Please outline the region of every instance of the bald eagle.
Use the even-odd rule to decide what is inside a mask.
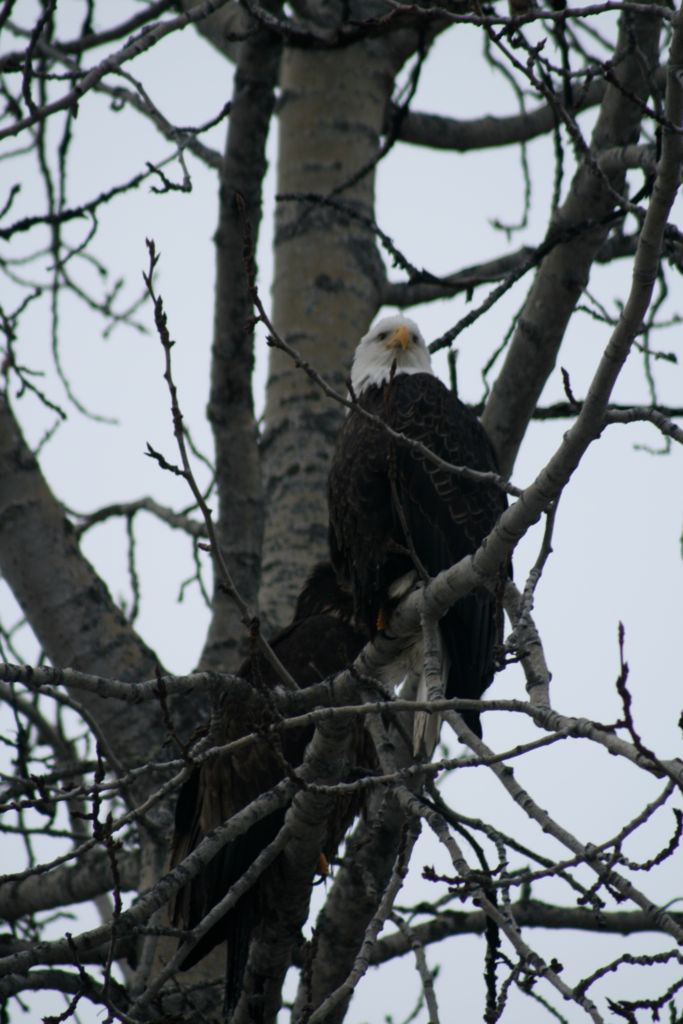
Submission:
[[[476,550],[506,506],[505,494],[493,484],[472,480],[436,465],[422,453],[393,438],[378,424],[352,409],[340,431],[329,477],[330,555],[340,577],[351,587],[356,615],[372,635],[385,624],[393,605],[420,579],[430,578]],[[419,442],[448,463],[481,471],[498,469],[490,441],[479,421],[433,373],[429,351],[416,323],[401,315],[381,319],[359,342],[352,365],[351,388],[360,409],[372,413],[396,431]],[[440,622],[441,662],[446,697],[479,698],[492,681],[494,670],[494,650],[503,626],[499,600],[486,589],[478,589],[457,601]],[[438,716],[415,715],[415,752],[431,755],[438,736]],[[465,721],[481,736],[478,713],[465,712]],[[427,689],[422,675],[417,699],[425,699]]]
[[[294,769],[300,765],[313,732],[312,727],[283,731],[280,743],[266,738],[234,754],[218,755],[197,767],[181,789],[177,800],[171,866],[179,864],[213,828],[218,827],[285,777],[285,762]],[[270,646],[302,689],[347,668],[367,641],[367,635],[353,625],[351,596],[340,588],[329,562],[316,565],[299,596],[292,623],[273,639]],[[284,807],[261,820],[222,849],[203,871],[177,894],[172,911],[172,921],[187,930],[198,924],[278,834],[286,816]],[[240,999],[251,937],[257,931],[267,905],[274,905],[282,885],[282,861],[279,857],[184,959],[182,970],[190,968],[220,943],[227,941],[226,1008],[229,1017]],[[259,652],[245,662],[239,671],[265,698],[260,716],[225,701],[221,707],[218,728],[212,738],[217,745],[226,743],[271,722],[273,713],[267,695],[281,683],[275,670]],[[339,799],[327,825],[327,833],[322,852],[329,862],[361,805],[356,795]],[[374,756],[361,722],[352,729],[351,762],[369,764]]]

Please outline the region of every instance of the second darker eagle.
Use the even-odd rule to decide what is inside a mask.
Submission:
[[[473,480],[435,464],[422,452],[392,437],[381,425],[352,409],[340,433],[329,477],[330,537],[331,556],[338,573],[352,588],[356,618],[374,635],[394,603],[408,591],[419,575],[432,577],[477,549],[507,505],[505,495],[495,484]],[[428,349],[416,324],[402,315],[381,319],[358,344],[351,371],[351,385],[360,409],[375,415],[394,430],[423,445],[446,462],[480,471],[498,471],[493,448],[480,422],[433,373]],[[501,601],[483,587],[458,600],[441,620],[442,666],[446,696],[479,699],[494,677],[494,651],[502,631]],[[430,755],[438,734],[434,717],[430,736],[416,735],[416,746]],[[464,718],[480,734],[479,715],[468,711]]]
[[[262,733],[259,741],[236,751],[220,753],[197,766],[183,786],[177,800],[171,867],[179,865],[204,837],[300,766],[313,733],[312,727],[300,727],[273,734],[266,729],[278,718],[271,698],[280,684],[278,672],[257,650],[239,669],[239,675],[250,682],[260,699],[245,706],[222,699],[212,739],[219,744],[229,743],[253,731]],[[303,690],[345,669],[356,657],[368,638],[353,625],[351,598],[339,586],[331,565],[324,563],[316,565],[299,596],[292,623],[273,638],[271,648]],[[274,914],[283,884],[283,859],[280,855],[186,956],[181,969],[192,967],[217,945],[227,942],[225,1019],[229,1019],[241,996],[252,936],[259,934],[268,913]],[[284,807],[259,820],[223,848],[200,873],[178,892],[173,903],[172,921],[186,930],[195,927],[215,906],[276,837],[285,819]],[[331,861],[353,818],[362,807],[358,792],[339,796],[328,818],[322,852]],[[374,751],[359,719],[349,730],[349,767],[374,766]]]

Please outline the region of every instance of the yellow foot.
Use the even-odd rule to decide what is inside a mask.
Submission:
[[[320,851],[317,869],[317,873],[326,878],[330,875],[330,870],[329,863],[324,853]]]
[[[385,631],[387,627],[387,622],[384,613],[383,609],[380,609],[377,615],[376,623],[376,627],[378,631]]]

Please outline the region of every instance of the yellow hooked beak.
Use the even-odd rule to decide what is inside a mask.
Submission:
[[[411,339],[411,333],[405,325],[400,325],[389,337],[385,342],[387,349],[396,349],[401,348],[404,352],[408,349]]]

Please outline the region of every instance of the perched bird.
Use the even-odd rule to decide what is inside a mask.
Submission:
[[[236,753],[216,756],[200,765],[182,787],[177,801],[171,866],[180,863],[206,835],[285,777],[285,762],[294,769],[302,763],[313,728],[284,729],[279,740],[265,738]],[[352,624],[352,600],[340,587],[329,562],[316,565],[298,599],[293,622],[271,641],[272,650],[302,689],[345,669],[355,658],[369,638]],[[284,808],[264,818],[223,848],[202,872],[177,894],[171,917],[178,927],[193,928],[214,907],[259,855],[276,837],[286,816]],[[251,937],[258,927],[270,895],[276,894],[280,881],[281,862],[279,857],[184,959],[182,970],[193,966],[221,942],[227,941],[226,1008],[229,1017],[240,999]],[[273,720],[267,697],[281,683],[276,671],[259,652],[243,663],[239,673],[264,694],[262,721],[225,701],[212,740],[217,744],[227,743]],[[327,824],[327,835],[321,855],[329,862],[361,805],[357,796],[340,798]],[[370,744],[359,721],[352,733],[352,758],[356,764],[372,761]]]
[[[410,445],[392,438],[381,425],[352,409],[340,431],[329,477],[330,555],[339,576],[352,590],[356,618],[373,634],[385,627],[392,608],[421,578],[432,577],[477,549],[507,505],[504,493],[495,484],[476,481],[437,465]],[[382,319],[362,338],[356,350],[351,371],[351,389],[360,407],[449,463],[481,471],[497,471],[493,448],[480,422],[433,373],[429,351],[415,322],[400,315]],[[500,602],[487,590],[479,588],[456,602],[440,622],[442,676],[446,697],[479,698],[492,681],[494,670],[494,650],[503,629]],[[436,715],[415,715],[415,752],[430,756],[436,743],[440,723]],[[478,713],[466,712],[465,721],[481,735]],[[426,698],[426,683],[422,673],[417,700]]]

